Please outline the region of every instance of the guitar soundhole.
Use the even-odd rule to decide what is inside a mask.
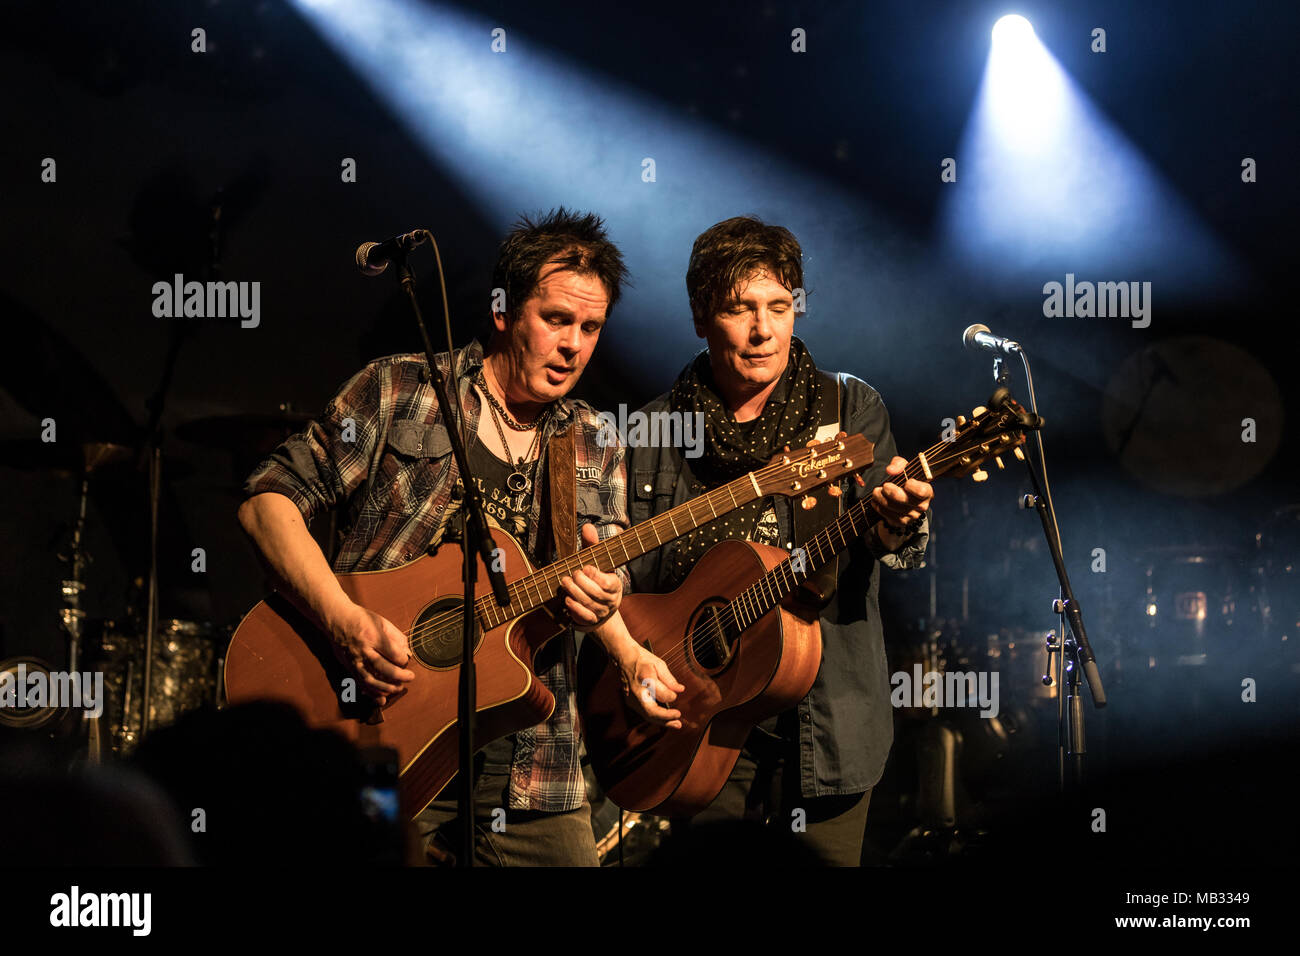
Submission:
[[[438,600],[424,610],[416,620],[409,635],[412,654],[424,664],[435,669],[453,668],[461,664],[463,641],[463,600],[456,596],[449,596]],[[476,653],[483,640],[482,630],[476,623],[474,649]]]
[[[689,638],[693,657],[700,667],[709,672],[725,667],[730,661],[732,656],[732,644],[719,616],[717,606],[710,605],[703,608],[693,622]]]

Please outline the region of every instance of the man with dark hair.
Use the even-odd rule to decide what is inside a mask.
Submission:
[[[804,810],[804,841],[829,865],[859,865],[870,790],[882,775],[892,738],[892,712],[878,601],[879,567],[917,566],[928,541],[929,484],[910,479],[900,486],[888,480],[901,474],[907,460],[897,456],[888,416],[879,394],[858,377],[820,372],[802,341],[793,337],[796,295],[804,296],[800,245],[787,229],[742,216],[715,225],[696,238],[687,273],[687,286],[696,332],[709,346],[687,365],[668,392],[642,410],[704,414],[705,446],[701,457],[688,460],[679,448],[639,447],[628,449],[628,506],[632,522],[637,524],[763,465],[785,446],[797,447],[840,431],[862,434],[875,444],[874,465],[864,473],[865,487],[849,481],[840,497],[825,495],[811,512],[792,508],[787,498],[771,498],[748,505],[628,565],[635,589],[661,593],[675,589],[709,548],[727,538],[744,538],[794,551],[854,501],[869,497],[882,519],[835,561],[832,584],[838,587],[819,612],[823,649],[822,666],[810,693],[794,708],[756,727],[720,795],[692,824],[747,817],[790,828],[795,810]],[[649,677],[658,699],[670,705],[676,696],[664,687],[675,680],[658,662],[632,657],[618,617],[605,626],[605,646],[621,658],[624,680],[638,692]]]
[[[406,636],[387,620],[346,597],[333,573],[386,569],[413,560],[458,528],[459,476],[446,431],[461,426],[436,401],[424,354],[400,354],[374,360],[344,384],[317,421],[279,447],[248,479],[238,518],[286,596],[336,643],[336,654],[356,675],[360,687],[381,703],[413,678]],[[490,519],[517,537],[536,565],[552,563],[554,551],[545,518],[548,442],[560,429],[572,428],[581,542],[591,545],[626,528],[624,449],[596,440],[601,422],[588,404],[567,398],[586,366],[627,276],[623,261],[597,217],[559,209],[535,221],[523,218],[501,245],[493,283],[506,290],[505,308],[491,312],[492,330],[486,350],[476,341],[454,354],[434,357],[456,392],[472,439],[468,451]],[[597,864],[575,727],[572,692],[573,638],[570,631],[550,642],[536,661],[539,677],[557,701],[548,721],[486,746],[476,757],[476,859],[484,864]],[[577,627],[593,629],[617,614],[625,578],[590,566],[563,580],[566,609]],[[416,825],[430,860],[449,863],[456,841],[456,800],[439,798],[421,812]],[[340,509],[345,530],[332,568],[306,528],[306,520],[326,509]],[[490,826],[500,819],[504,810],[505,831]]]

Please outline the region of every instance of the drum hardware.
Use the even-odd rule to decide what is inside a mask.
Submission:
[[[224,655],[229,629],[218,628],[208,623],[172,619],[163,622],[153,646],[154,659],[152,671],[155,692],[150,699],[150,724],[156,727],[169,726],[187,712],[220,703],[217,659]],[[143,735],[143,668],[140,663],[146,643],[140,635],[121,631],[113,621],[105,621],[94,649],[96,666],[104,672],[106,693],[109,703],[105,713],[109,750],[120,756],[128,756],[138,747]]]
[[[133,703],[133,693],[135,685],[135,663],[134,659],[127,659],[125,666],[124,682],[122,694],[122,710],[116,730],[116,743],[113,747],[113,751],[127,754],[133,751],[138,741],[135,730],[131,726],[128,716],[134,712]]]
[[[90,442],[79,445],[82,468],[77,511],[69,551],[58,555],[60,561],[70,565],[70,576],[61,582],[62,606],[59,613],[60,624],[68,638],[68,673],[78,673],[81,655],[83,633],[86,615],[81,606],[81,596],[87,584],[82,580],[83,572],[92,559],[83,546],[83,540],[91,475],[101,468],[131,460],[131,452],[128,447],[106,442]]]
[[[82,655],[86,614],[80,603],[87,585],[83,578],[84,571],[93,559],[86,551],[83,545],[91,476],[101,469],[131,461],[131,449],[127,446],[106,442],[86,442],[77,446],[81,467],[81,477],[76,516],[68,549],[57,556],[60,561],[70,566],[70,576],[60,582],[61,607],[59,611],[59,623],[67,638],[67,673],[79,674]]]
[[[1300,504],[1293,504],[1275,510],[1262,524],[1254,537],[1255,555],[1251,563],[1247,610],[1251,613],[1252,623],[1258,622],[1261,650],[1268,654],[1279,656],[1283,670],[1293,675],[1300,675],[1300,652],[1297,648],[1300,641]]]
[[[1055,629],[1048,631],[1045,637],[1046,663],[1040,682],[1044,687],[1055,688],[1053,661],[1054,656],[1059,650],[1058,638]]]
[[[988,633],[985,642],[985,658],[987,669],[1000,671],[1000,688],[1012,701],[1022,701],[1031,707],[1042,701],[1054,701],[1057,696],[1054,664],[1056,655],[1062,651],[1060,641],[1056,628],[1049,629],[1043,637],[1041,646],[1046,656],[1045,664],[1040,668],[1037,662],[1043,660],[1034,653],[1035,643],[1030,629],[1019,627],[1004,627],[998,631]]]
[[[591,822],[598,860],[601,866],[643,865],[654,853],[668,833],[670,822],[665,818],[634,812],[625,812],[607,798],[599,786],[583,747],[581,754],[581,767],[586,782],[591,812]]]
[[[0,730],[35,734],[43,742],[54,745],[56,754],[74,764],[83,759],[93,762],[99,762],[101,727],[98,716],[93,716],[83,707],[74,707],[65,702],[46,702],[38,706],[26,704],[20,695],[13,702],[13,706],[0,705]],[[52,670],[44,660],[30,656],[22,656],[0,661],[0,674],[8,677],[2,682],[16,688],[20,679],[27,680],[34,674],[43,674],[48,689],[53,687]]]
[[[1154,667],[1201,668],[1240,654],[1243,639],[1254,638],[1252,622],[1238,613],[1238,596],[1242,589],[1239,571],[1244,556],[1237,549],[1194,545],[1147,548],[1144,572],[1146,582],[1141,611],[1146,623],[1145,655]]]

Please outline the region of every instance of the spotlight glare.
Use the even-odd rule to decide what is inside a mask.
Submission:
[[[1168,277],[1185,296],[1212,294],[1234,285],[1241,270],[1126,138],[1079,91],[1024,17],[1010,14],[999,19],[993,27],[985,73],[961,148],[966,157],[964,193],[951,193],[945,218],[950,247],[973,273],[1015,284],[1017,288],[1053,272],[1082,274],[1084,261],[1097,272],[1139,270]],[[1138,606],[1150,623],[1163,618],[1168,610],[1152,599]]]
[[[1031,43],[1037,38],[1032,26],[1027,19],[1020,15],[1012,14],[1001,17],[995,24],[992,31],[992,39],[994,44],[1000,46],[1011,46]]]

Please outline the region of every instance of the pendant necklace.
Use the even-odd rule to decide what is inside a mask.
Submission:
[[[513,472],[507,477],[506,486],[513,494],[522,495],[528,492],[532,486],[532,482],[524,470],[525,463],[529,461],[538,445],[542,429],[543,420],[549,411],[549,406],[528,426],[520,427],[512,422],[512,427],[522,431],[530,427],[535,429],[533,439],[528,449],[518,462],[512,464]],[[507,442],[504,429],[497,411],[497,403],[488,386],[480,370],[479,380],[488,402],[491,416],[498,433],[508,464],[512,461],[513,456]],[[503,408],[500,414],[508,416]]]

